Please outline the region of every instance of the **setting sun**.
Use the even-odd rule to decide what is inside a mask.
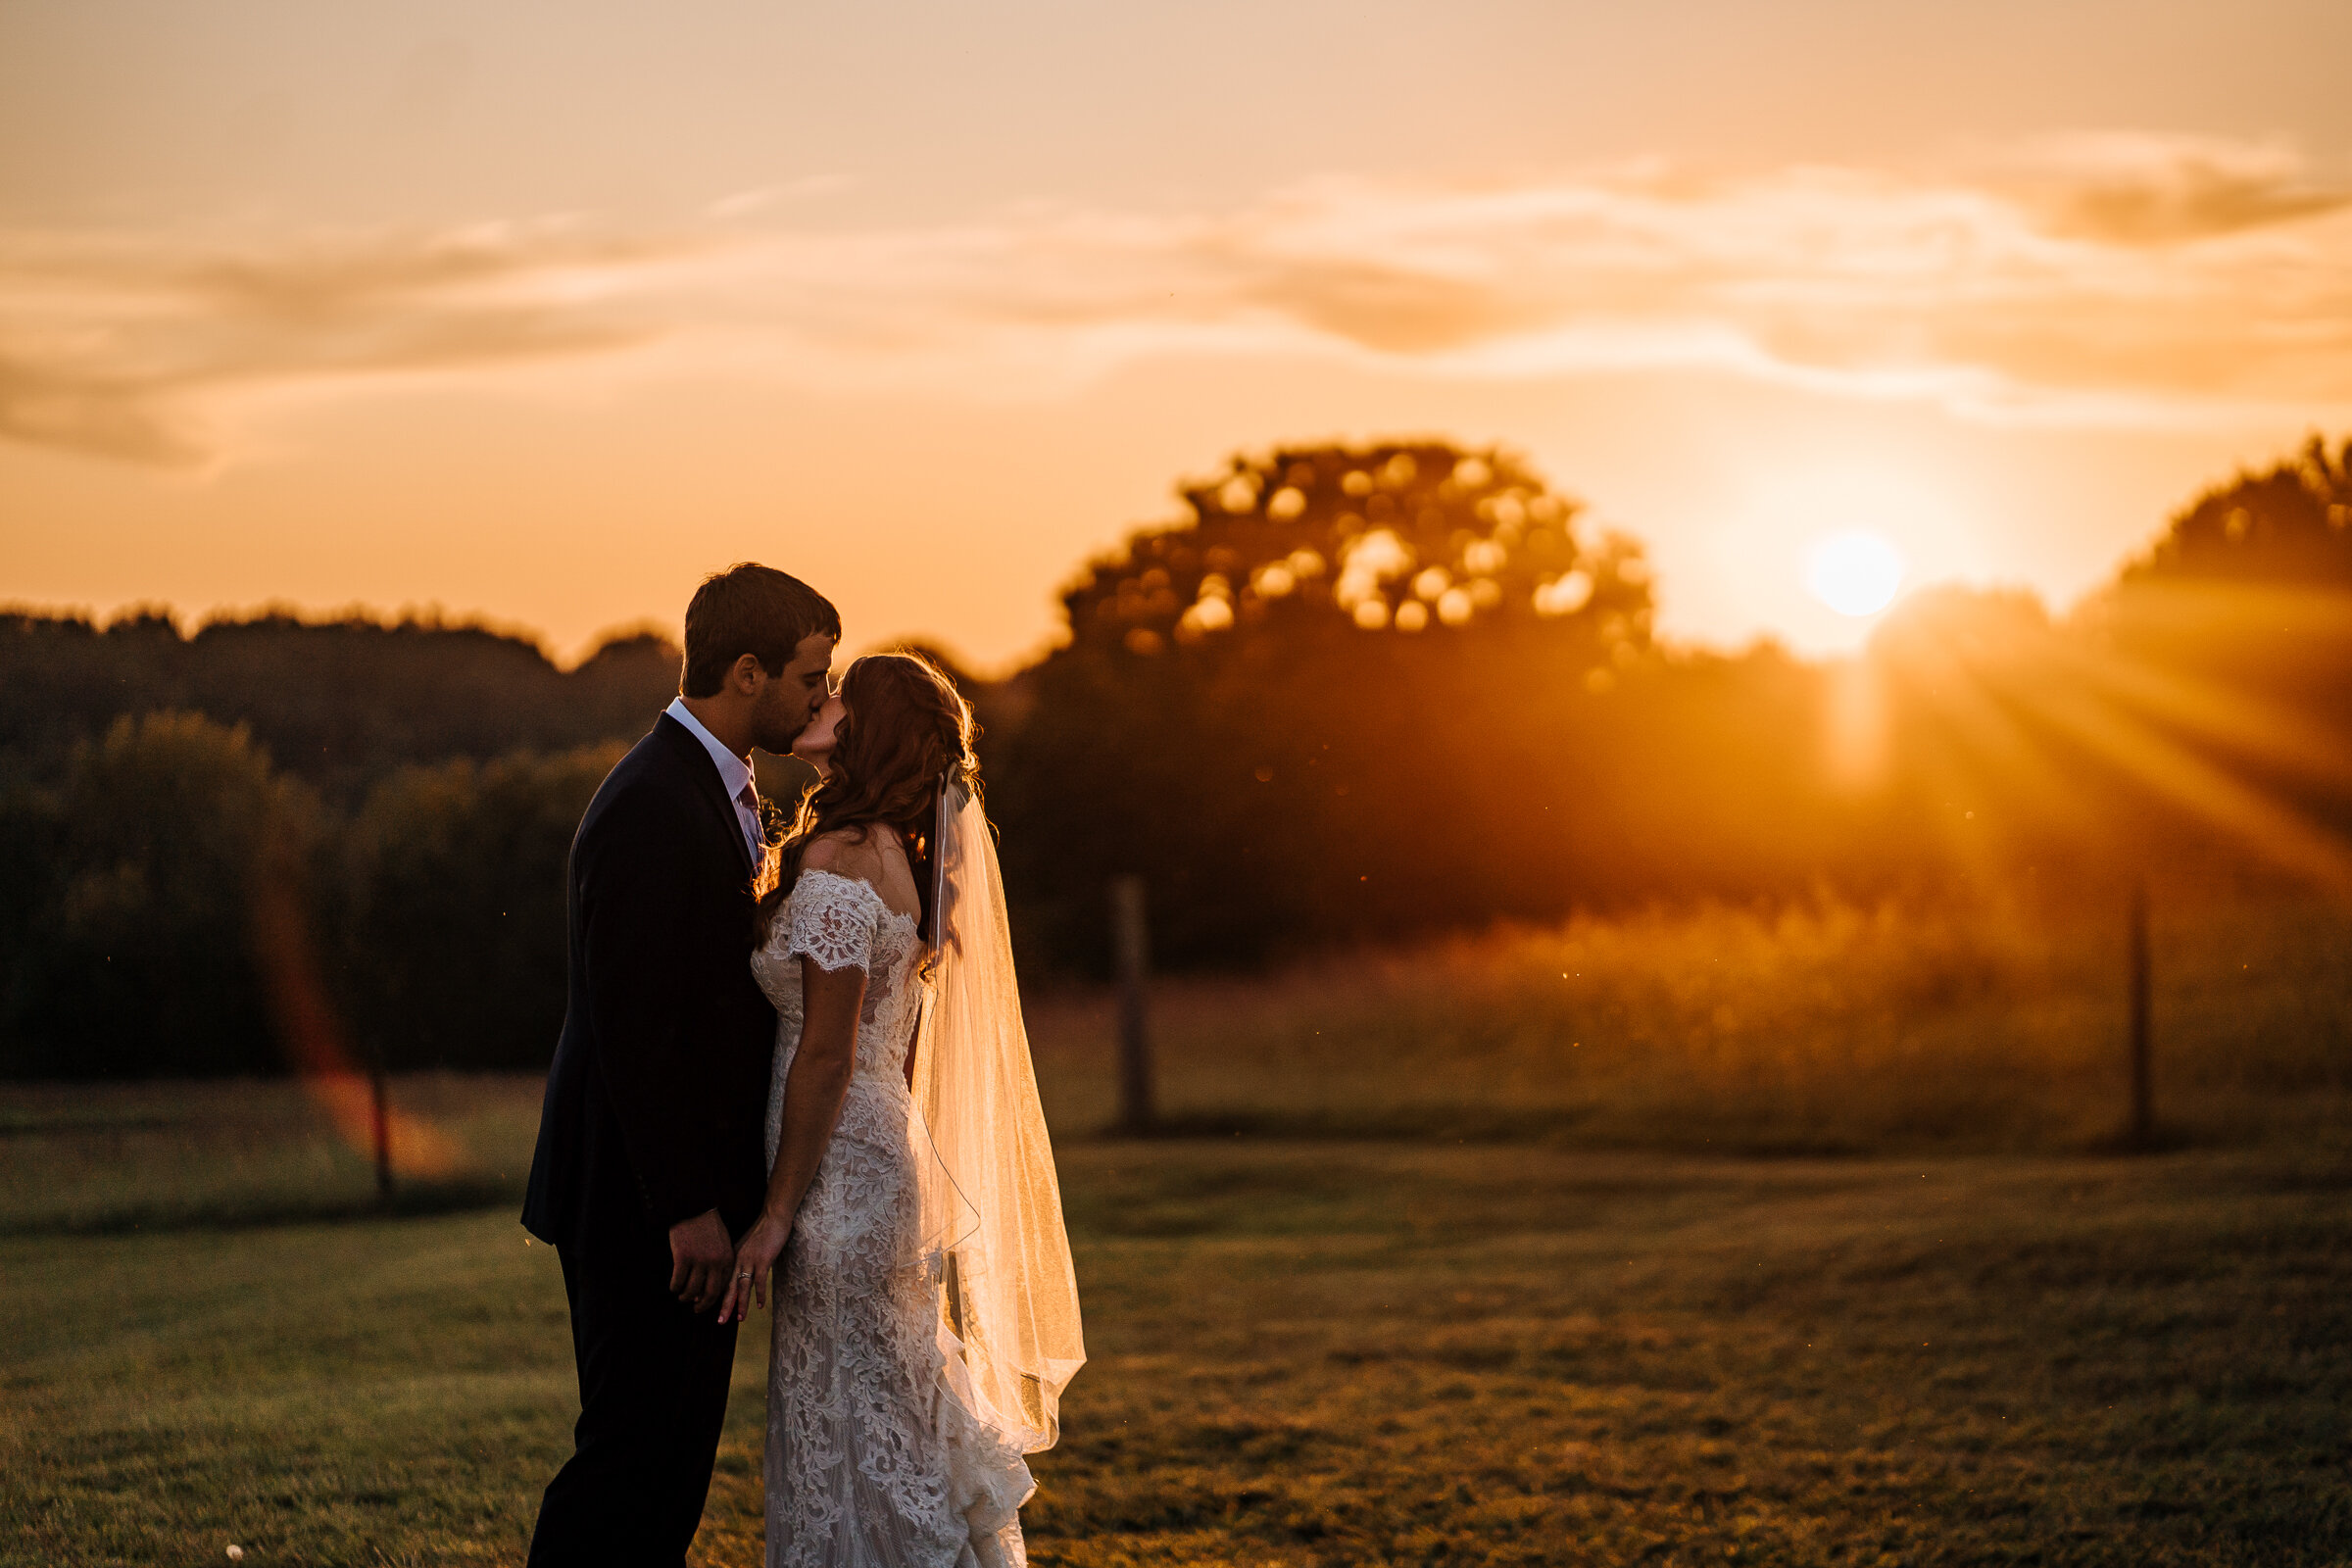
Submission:
[[[1812,596],[1841,614],[1858,618],[1875,614],[1890,604],[1906,573],[1903,558],[1887,540],[1872,531],[1852,530],[1832,535],[1816,543],[1808,555],[1805,581]]]
[[[1851,651],[1869,624],[1805,591],[1808,546],[1838,529],[1873,528],[1901,554],[1905,585],[1999,578],[2063,606],[2096,587],[2199,482],[2346,421],[2352,373],[2338,328],[2352,211],[2341,189],[2352,113],[2325,64],[2352,47],[2352,8],[2295,0],[2167,8],[2162,27],[2051,6],[1969,10],[1966,50],[1931,8],[1658,6],[1615,13],[1505,0],[1336,26],[1313,5],[1065,9],[1027,3],[908,29],[886,15],[723,4],[685,28],[630,9],[550,24],[536,7],[285,8],[233,0],[143,10],[139,48],[123,47],[103,7],[0,7],[0,584],[11,602],[90,610],[426,609],[527,628],[562,662],[677,606],[713,565],[757,558],[825,585],[859,647],[912,634],[1003,674],[1053,645],[1063,574],[1136,522],[1167,516],[1169,480],[1277,441],[1432,432],[1519,451],[1553,484],[1650,548],[1662,635],[1726,650],[1765,636],[1806,657]],[[1560,92],[1562,61],[1610,63]]]

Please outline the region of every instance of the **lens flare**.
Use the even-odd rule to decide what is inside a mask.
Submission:
[[[378,1137],[376,1118],[380,1102],[345,1035],[342,1023],[323,983],[294,856],[282,842],[267,848],[255,869],[251,916],[253,949],[283,1047],[303,1086],[350,1148],[363,1154],[373,1152]],[[441,1177],[460,1167],[463,1151],[432,1122],[391,1106],[381,1106],[387,1120],[382,1132],[390,1166],[402,1177]]]
[[[1818,541],[1809,553],[1805,581],[1812,595],[1837,612],[1857,618],[1876,614],[1892,601],[1903,580],[1905,566],[1901,556],[1886,538],[1863,529],[1836,533]]]

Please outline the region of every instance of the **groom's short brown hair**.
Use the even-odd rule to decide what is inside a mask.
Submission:
[[[840,639],[841,623],[836,608],[808,585],[779,570],[754,563],[740,563],[704,580],[691,600],[685,614],[681,691],[686,697],[703,698],[719,693],[729,669],[748,652],[772,676],[780,674],[803,641],[815,634]]]

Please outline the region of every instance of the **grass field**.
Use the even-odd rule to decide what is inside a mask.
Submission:
[[[1408,960],[1360,959],[1265,983],[1169,987],[1159,1013],[1167,1103],[1189,1136],[1115,1142],[1094,1132],[1109,1106],[1100,998],[1045,998],[1034,1016],[1084,1294],[1091,1353],[1026,1516],[1040,1564],[1778,1563],[2311,1564],[2352,1562],[2352,1119],[2346,1116],[2346,924],[2338,912],[2159,924],[2159,1043],[2180,1148],[2138,1159],[2086,1152],[2113,1116],[2118,1005],[2097,929],[2029,937],[1831,908],[1771,917],[1731,911],[1491,938]],[[429,1180],[404,1179],[401,1213],[372,1213],[369,1168],[289,1084],[0,1090],[0,1564],[220,1561],[235,1542],[249,1563],[519,1563],[540,1486],[565,1450],[574,1396],[556,1261],[512,1217],[537,1107],[532,1081],[420,1077],[394,1095],[454,1152]],[[758,1562],[761,1335],[749,1336],[699,1560]]]
[[[2064,1152],[2099,1146],[2125,1120],[2128,1086],[2126,943],[2123,906],[2057,910],[1987,903],[1939,909],[1867,908],[1830,899],[1777,909],[1713,906],[1491,933],[1395,954],[1350,955],[1262,980],[1179,980],[1155,988],[1154,1020],[1162,1110],[1183,1130],[1277,1136],[1450,1138],[1702,1153]],[[2352,908],[2335,903],[2238,899],[2158,888],[2151,926],[2158,1115],[2180,1138],[2223,1144],[2321,1133],[2352,1102]],[[1099,1128],[1115,1114],[1111,997],[1063,992],[1031,1007],[1032,1033],[1055,1127]]]

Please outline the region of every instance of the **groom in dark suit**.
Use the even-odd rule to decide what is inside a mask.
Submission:
[[[835,608],[802,581],[748,563],[704,581],[687,610],[681,696],[604,780],[578,826],[569,858],[567,1010],[549,1078],[522,1225],[558,1250],[569,1305],[582,1408],[572,1455],[547,1488],[530,1550],[532,1568],[594,1564],[678,1568],[700,1523],[723,1420],[737,1329],[710,1316],[731,1279],[735,1240],[758,1218],[765,1184],[763,1131],[776,1017],[749,970],[755,916],[753,882],[762,843],[750,759],[755,748],[784,754],[823,704],[840,625]]]

